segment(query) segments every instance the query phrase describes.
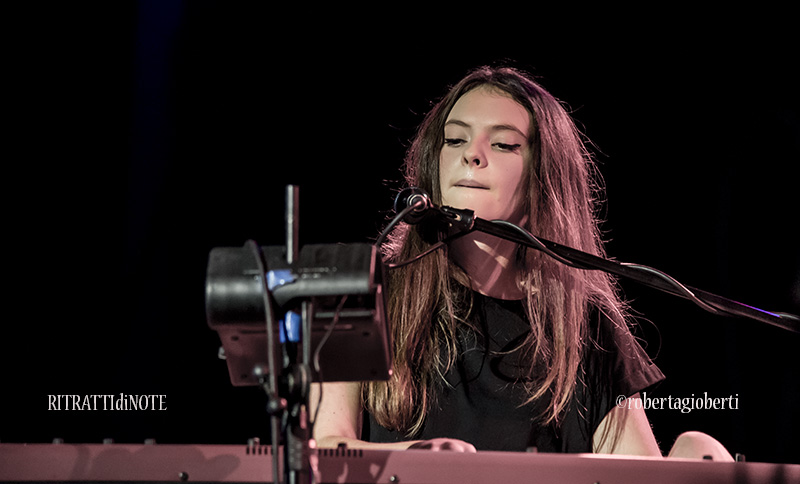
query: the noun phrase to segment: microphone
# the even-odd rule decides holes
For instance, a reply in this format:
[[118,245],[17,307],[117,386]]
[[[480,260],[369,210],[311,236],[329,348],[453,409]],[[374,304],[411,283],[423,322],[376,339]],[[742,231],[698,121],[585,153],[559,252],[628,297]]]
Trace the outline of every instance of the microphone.
[[434,208],[434,204],[432,203],[428,194],[423,190],[417,187],[408,187],[399,192],[395,200],[394,207],[396,214],[405,211],[403,210],[412,209],[402,219],[407,223],[412,224],[416,224],[423,220],[430,209]]
[[433,204],[429,196],[425,191],[418,187],[409,187],[401,191],[396,198],[394,207],[396,213],[400,213],[413,207],[403,219],[406,223],[413,224],[418,224],[432,212],[439,224],[443,224],[448,227],[463,230],[471,230],[474,225],[474,211],[467,209],[457,209],[447,206],[440,207]]

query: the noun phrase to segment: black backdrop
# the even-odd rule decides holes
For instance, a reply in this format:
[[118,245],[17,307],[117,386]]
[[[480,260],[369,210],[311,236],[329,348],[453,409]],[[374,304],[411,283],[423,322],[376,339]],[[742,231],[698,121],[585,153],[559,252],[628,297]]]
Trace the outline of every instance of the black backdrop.
[[[607,186],[606,229],[611,257],[658,267],[687,284],[762,308],[800,313],[800,252],[797,240],[797,185],[800,144],[795,46],[780,22],[781,12],[737,18],[636,17],[614,26],[593,18],[587,29],[562,16],[536,22],[529,11],[512,18],[536,28],[486,27],[489,16],[401,24],[392,12],[292,12],[229,2],[140,2],[125,5],[104,3],[90,7],[63,6],[9,15],[25,25],[9,42],[14,122],[8,139],[23,150],[7,152],[5,187],[6,275],[0,442],[98,442],[107,437],[119,442],[244,443],[248,437],[269,435],[260,392],[253,388],[233,388],[216,353],[220,341],[204,322],[204,278],[208,251],[215,246],[239,246],[250,237],[265,245],[283,243],[283,186],[298,183],[301,191],[301,243],[357,242],[374,238],[389,214],[405,145],[430,103],[470,68],[507,59],[538,76],[543,85],[567,104],[594,147]],[[680,431],[705,430],[750,460],[798,462],[798,335],[756,322],[707,315],[691,304],[623,281],[623,288],[642,318],[640,331],[650,353],[669,378],[650,397],[737,396],[738,410],[649,410],[657,438],[666,450]],[[48,394],[166,394],[166,412],[49,411]]]

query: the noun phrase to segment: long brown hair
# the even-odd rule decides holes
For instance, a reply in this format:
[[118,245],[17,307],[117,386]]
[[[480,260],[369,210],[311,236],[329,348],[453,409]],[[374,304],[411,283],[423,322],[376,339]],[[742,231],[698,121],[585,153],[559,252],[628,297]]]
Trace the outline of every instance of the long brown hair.
[[[502,91],[528,110],[532,121],[529,136],[531,159],[527,165],[527,188],[523,202],[527,217],[527,229],[540,237],[599,256],[604,255],[597,219],[597,197],[600,185],[593,160],[578,129],[562,104],[528,75],[513,68],[482,67],[470,73],[452,88],[425,117],[407,153],[404,165],[406,184],[427,190],[435,204],[440,204],[439,158],[444,140],[443,129],[448,114],[460,97],[477,87],[488,86]],[[447,256],[445,249],[391,272],[388,293],[388,315],[392,324],[395,356],[391,381],[366,383],[362,388],[365,405],[381,426],[412,436],[422,428],[431,397],[430,390],[455,360],[456,327],[467,315],[471,302],[468,278]],[[521,267],[520,284],[527,289],[525,306],[532,330],[522,347],[532,361],[530,378],[525,379],[530,402],[548,397],[547,410],[540,416],[543,423],[558,422],[574,393],[580,362],[587,340],[587,321],[590,307],[596,306],[617,324],[625,325],[624,306],[618,296],[614,280],[604,272],[578,270],[564,265],[537,251],[521,248],[518,255]],[[406,260],[429,248],[432,242],[419,226],[400,225],[383,248],[389,260]]]

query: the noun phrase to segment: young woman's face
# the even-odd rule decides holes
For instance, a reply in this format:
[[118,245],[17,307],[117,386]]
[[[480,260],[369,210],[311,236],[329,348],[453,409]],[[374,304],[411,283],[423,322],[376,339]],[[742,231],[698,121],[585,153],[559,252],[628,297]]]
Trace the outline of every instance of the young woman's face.
[[476,216],[486,220],[501,219],[520,224],[523,216],[521,203],[525,169],[529,154],[527,134],[528,136],[531,120],[527,110],[503,92],[486,87],[479,87],[462,96],[456,103],[446,119],[444,131],[444,143],[440,155],[440,185],[443,205],[455,208],[473,210]]

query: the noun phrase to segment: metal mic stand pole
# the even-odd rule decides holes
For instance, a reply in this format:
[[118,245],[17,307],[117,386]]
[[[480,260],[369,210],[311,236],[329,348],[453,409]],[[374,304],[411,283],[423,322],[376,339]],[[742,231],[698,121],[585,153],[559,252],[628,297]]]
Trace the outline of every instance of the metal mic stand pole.
[[[290,341],[289,332],[285,330],[284,365],[287,370],[283,382],[287,400],[287,405],[285,413],[284,462],[287,484],[303,484],[312,483],[309,462],[308,407],[309,389],[311,380],[310,369],[311,323],[313,307],[309,300],[304,300],[301,305],[299,341]],[[298,262],[299,256],[299,188],[289,184],[286,188],[286,259],[290,267]]]

